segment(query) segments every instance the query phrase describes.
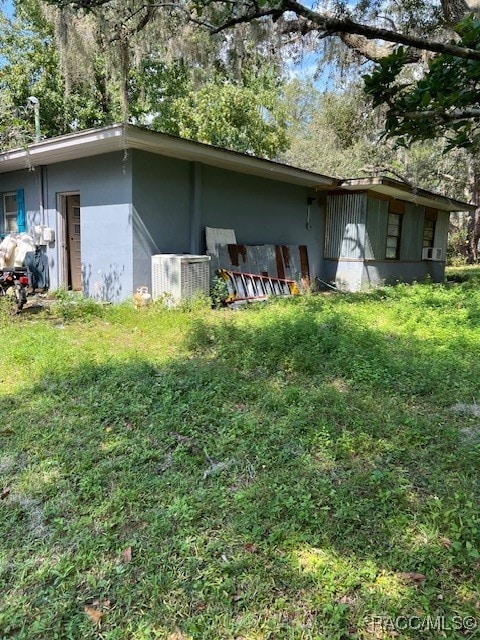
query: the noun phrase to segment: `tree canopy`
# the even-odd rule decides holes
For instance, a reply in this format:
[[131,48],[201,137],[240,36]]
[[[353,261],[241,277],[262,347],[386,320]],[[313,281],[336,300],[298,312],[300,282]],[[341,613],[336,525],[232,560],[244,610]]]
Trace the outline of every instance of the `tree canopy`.
[[[425,75],[418,79],[412,78],[408,79],[404,71],[408,63],[408,52],[401,46],[395,52],[380,61],[373,73],[365,76],[365,85],[367,93],[373,96],[373,106],[387,105],[385,125],[389,137],[395,136],[399,144],[420,140],[434,139],[441,130],[449,140],[448,150],[459,146],[471,149],[478,148],[480,140],[480,96],[479,92],[480,72],[480,64],[472,60],[467,61],[451,55],[441,54],[429,60]],[[474,19],[470,16],[456,25],[455,29],[460,37],[459,44],[480,49],[480,21]]]
[[42,133],[47,136],[127,120],[158,130],[272,159],[287,147],[287,137],[281,100],[284,81],[281,66],[275,53],[260,46],[263,28],[255,30],[240,29],[234,36],[222,34],[212,38],[207,32],[198,29],[183,15],[171,11],[157,12],[154,7],[135,0],[109,2],[88,12],[76,10],[69,2],[60,7],[37,0],[24,0],[16,3],[15,19],[0,18],[0,51],[3,61],[0,71],[0,133],[4,147],[22,144],[33,139],[32,119],[23,109],[29,95],[35,95],[41,102]]
[[[388,133],[400,136],[403,143],[454,131],[451,143],[464,146],[476,143],[476,127],[480,114],[475,96],[475,84],[480,64],[480,50],[477,18],[480,8],[479,0],[359,0],[355,3],[338,0],[322,3],[315,8],[296,0],[178,0],[163,2],[159,0],[131,0],[119,4],[118,0],[45,0],[62,11],[74,10],[85,15],[114,15],[119,32],[110,40],[116,43],[131,38],[159,20],[160,15],[202,26],[212,34],[224,33],[228,29],[246,24],[266,25],[269,18],[282,45],[296,43],[319,50],[326,40],[336,39],[358,59],[369,60],[379,64],[380,68],[367,77],[367,88],[376,105],[386,105],[389,109],[386,122]],[[417,87],[400,83],[402,69],[409,64],[427,61],[426,55],[434,58],[427,74]],[[419,110],[426,112],[429,123],[419,115]],[[461,81],[466,81],[468,89],[461,89]],[[420,100],[422,109],[415,108]],[[410,115],[401,117],[402,112]]]

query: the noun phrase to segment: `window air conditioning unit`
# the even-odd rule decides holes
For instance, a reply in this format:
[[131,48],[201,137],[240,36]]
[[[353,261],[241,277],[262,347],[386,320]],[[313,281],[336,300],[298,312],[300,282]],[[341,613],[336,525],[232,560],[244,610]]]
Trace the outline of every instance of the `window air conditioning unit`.
[[210,276],[210,256],[203,255],[173,254],[158,254],[152,256],[152,295],[153,301],[164,295],[166,301],[175,304],[184,299],[190,299],[199,293],[209,296]]
[[439,248],[432,247],[423,248],[422,255],[422,260],[444,261],[444,252],[442,248],[438,247]]

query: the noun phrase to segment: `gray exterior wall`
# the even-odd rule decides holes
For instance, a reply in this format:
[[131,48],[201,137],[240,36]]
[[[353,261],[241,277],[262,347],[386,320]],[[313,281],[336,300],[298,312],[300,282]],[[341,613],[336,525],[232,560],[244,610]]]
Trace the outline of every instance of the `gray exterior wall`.
[[205,226],[234,229],[239,244],[272,244],[307,245],[311,276],[319,276],[321,271],[324,223],[323,214],[324,206],[316,200],[311,204],[309,229],[307,229],[307,199],[312,193],[306,188],[190,162],[157,156],[151,153],[134,150],[133,155],[133,208],[133,286],[151,286],[151,255],[155,253],[206,253]]
[[343,260],[324,260],[324,280],[334,282],[342,290],[356,291],[386,284],[396,284],[400,282],[409,283],[416,281],[420,282],[429,278],[436,283],[444,280],[445,262],[427,261],[406,262],[390,260],[376,261],[359,260],[355,261]]
[[[239,243],[307,245],[312,277],[321,275],[324,222],[324,204],[307,188],[165,157],[133,149],[127,155],[123,151],[50,165],[34,171],[20,171],[0,176],[0,193],[24,188],[27,216],[27,229],[36,224],[44,224],[56,230],[56,241],[47,248],[52,290],[62,285],[60,264],[63,253],[61,242],[62,218],[58,209],[58,194],[79,193],[81,209],[81,253],[84,288],[86,294],[102,300],[118,301],[130,297],[137,287],[143,285],[151,287],[151,255],[155,253],[205,253],[205,226],[234,228]],[[310,195],[316,198],[310,208],[310,220],[307,229],[307,199]],[[41,181],[43,185],[44,212],[41,216]]]
[[415,281],[420,282],[424,281],[429,278],[435,282],[442,282],[444,278],[445,262],[429,261],[406,262],[386,261],[371,263],[365,262],[363,269],[363,286],[366,288],[370,286],[377,286],[385,284],[410,283]]
[[[311,277],[334,281],[351,290],[385,282],[421,280],[428,275],[437,282],[444,277],[444,263],[421,260],[424,208],[408,204],[403,217],[400,261],[385,260],[385,245],[388,216],[388,202],[359,193],[326,196],[303,187],[136,150],[112,153],[0,175],[0,194],[24,188],[27,228],[43,223],[56,231],[56,242],[47,247],[52,290],[64,284],[60,279],[62,217],[58,209],[58,194],[79,192],[81,209],[81,255],[85,293],[98,299],[116,301],[129,298],[139,285],[151,286],[151,255],[157,253],[205,253],[205,226],[235,229],[238,244],[307,245]],[[449,213],[438,212],[434,245],[446,249]],[[310,196],[315,198],[310,207],[310,219],[307,225],[307,201]],[[329,226],[325,227],[328,200]],[[41,196],[43,189],[44,211],[42,217]]]
[[260,244],[307,245],[311,278],[320,276],[322,269],[324,223],[324,206],[321,201],[321,196],[311,204],[309,229],[307,226],[307,197],[318,195],[311,192],[308,188],[223,170],[212,167],[201,166],[201,253],[205,250],[205,226],[235,229],[238,244],[256,245]]
[[[79,192],[81,211],[81,251],[84,293],[101,300],[117,301],[131,296],[133,263],[132,247],[131,174],[131,158],[120,151],[119,152],[64,162],[46,167],[46,205],[47,225],[57,229],[57,239],[56,246],[49,249],[49,257],[53,268],[60,258],[59,235],[60,217],[57,211],[57,194],[68,192]],[[58,269],[52,268],[51,273],[51,287],[55,288],[63,283],[58,282]]]
[[151,255],[161,253],[186,253],[190,251],[190,227],[191,177],[192,167],[190,162],[160,156],[137,150],[132,150],[132,178],[133,252],[134,259],[133,268],[133,288],[144,286],[151,288]]
[[[84,288],[85,293],[99,299],[117,301],[130,296],[132,291],[132,269],[133,265],[132,246],[131,181],[131,160],[121,151],[37,168],[33,171],[18,171],[0,176],[0,192],[23,188],[25,192],[27,231],[35,224],[43,224],[55,230],[56,238],[46,249],[50,268],[50,288],[55,289],[66,284],[60,281],[60,262],[62,258],[61,237],[62,219],[58,209],[57,194],[69,192],[80,193],[81,254]],[[41,216],[41,182],[43,187],[44,212]]]
[[349,291],[358,291],[362,289],[363,283],[363,260],[349,261],[351,260],[324,260],[322,279],[327,282],[334,282],[339,289]]

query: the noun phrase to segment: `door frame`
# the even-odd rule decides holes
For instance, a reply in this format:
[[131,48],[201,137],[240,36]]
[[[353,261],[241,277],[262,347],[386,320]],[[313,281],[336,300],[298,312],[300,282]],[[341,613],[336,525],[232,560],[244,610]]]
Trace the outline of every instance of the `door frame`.
[[67,231],[67,214],[66,197],[80,195],[80,190],[58,192],[56,196],[57,222],[58,238],[57,248],[58,253],[57,258],[58,262],[58,285],[68,290],[69,286],[70,265],[69,262],[69,241]]

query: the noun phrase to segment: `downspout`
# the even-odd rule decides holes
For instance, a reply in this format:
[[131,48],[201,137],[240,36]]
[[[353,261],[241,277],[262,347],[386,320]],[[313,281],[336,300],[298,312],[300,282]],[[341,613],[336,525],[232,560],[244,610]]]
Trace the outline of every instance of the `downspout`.
[[45,191],[46,167],[43,165],[39,165],[39,205],[41,225],[46,226],[45,211]]
[[34,224],[36,225],[49,226],[46,224],[45,203],[45,190],[46,168],[44,165],[39,165],[35,171],[35,175],[37,187],[37,191],[39,216],[39,220]]

